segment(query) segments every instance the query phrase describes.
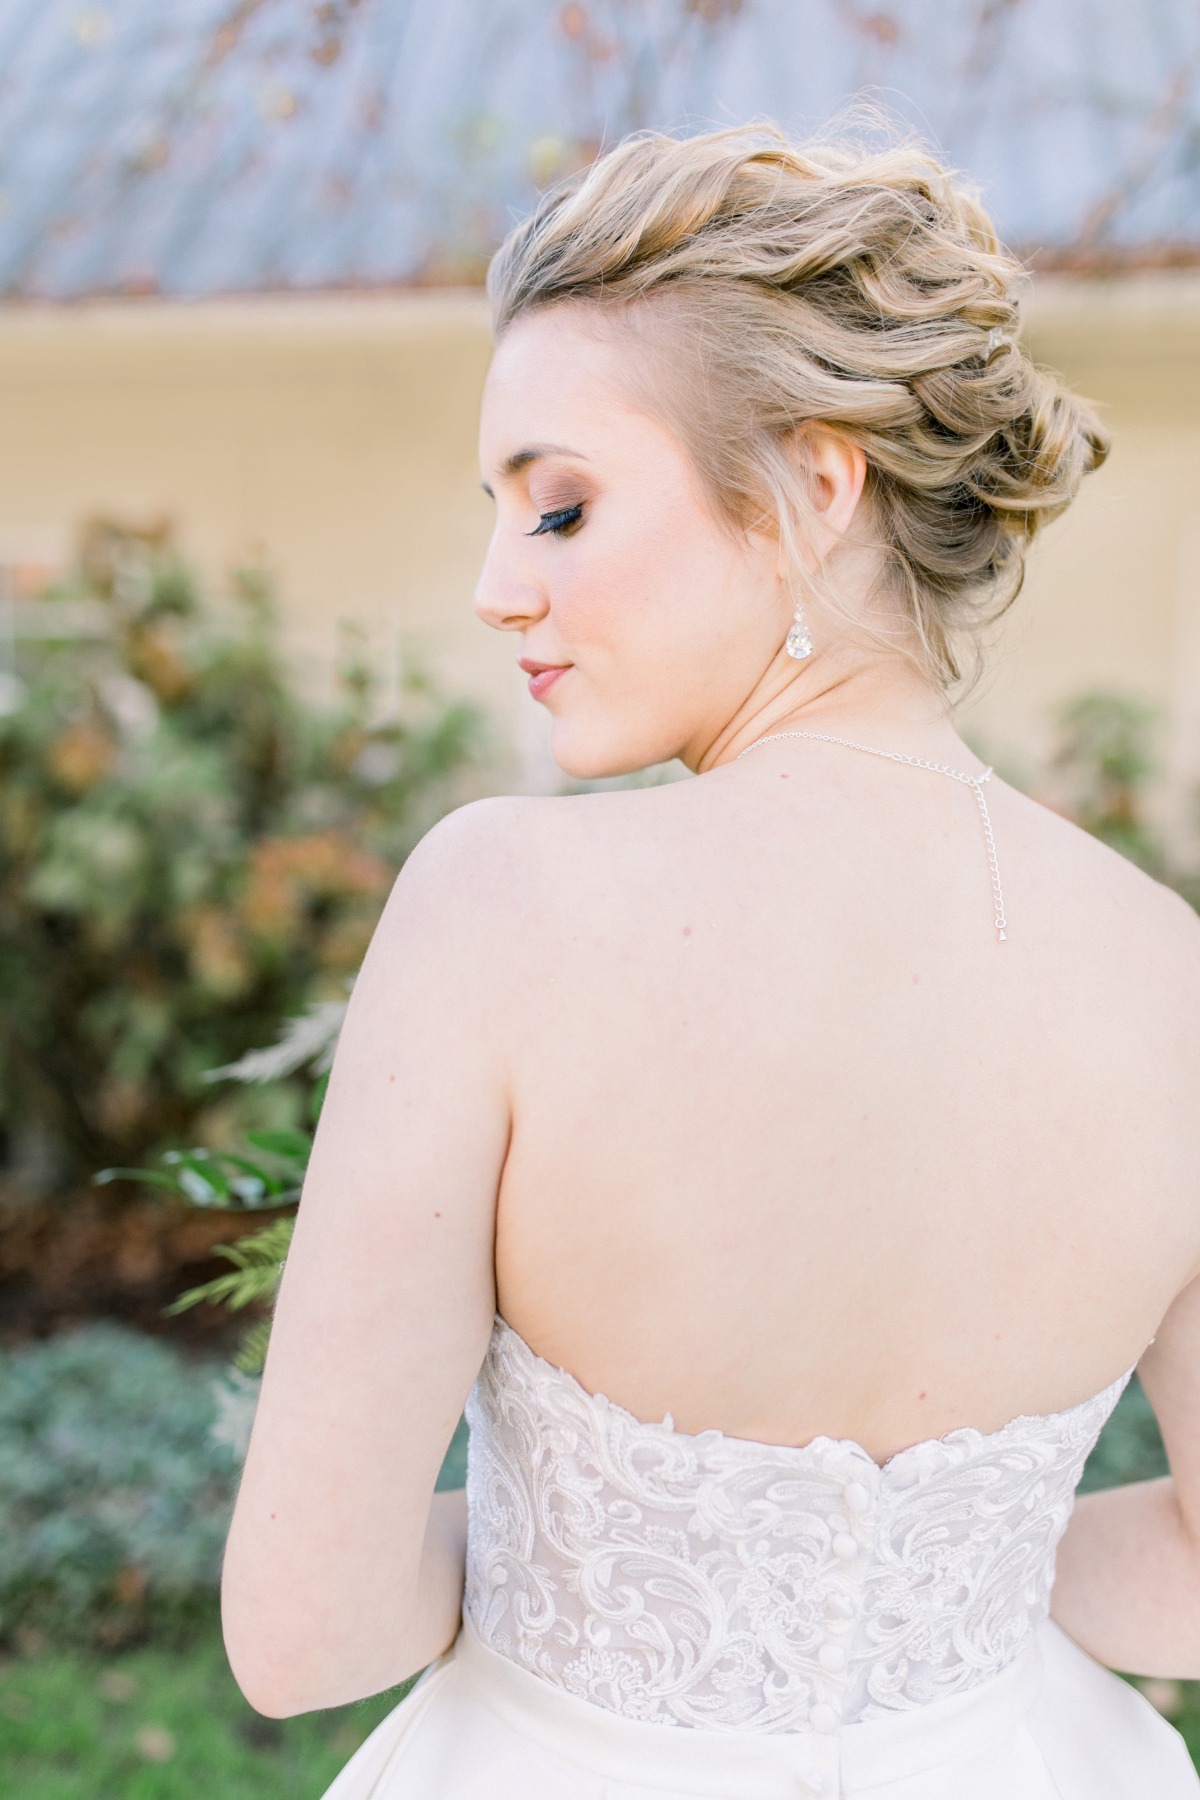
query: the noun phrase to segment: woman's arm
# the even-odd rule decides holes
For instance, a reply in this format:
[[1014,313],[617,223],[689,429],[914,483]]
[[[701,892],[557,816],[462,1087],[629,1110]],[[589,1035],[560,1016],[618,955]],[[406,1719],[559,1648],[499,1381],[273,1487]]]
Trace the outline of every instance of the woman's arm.
[[251,1704],[274,1717],[336,1705],[388,1688],[423,1667],[454,1640],[461,1602],[466,1513],[463,1496],[433,1495],[437,1472],[487,1347],[495,1312],[494,1262],[495,1201],[510,1134],[507,1075],[502,1045],[517,907],[510,903],[523,817],[542,802],[494,800],[465,807],[434,828],[405,864],[363,964],[341,1035],[276,1310],[262,1391],[225,1555],[221,1596],[226,1644],[233,1672]]
[[1087,1651],[1107,1666],[1138,1675],[1200,1679],[1200,1279],[1195,1279],[1175,1300],[1139,1365],[1139,1374],[1161,1426],[1172,1475],[1081,1497],[1058,1552],[1058,1577],[1052,1595],[1052,1616]]

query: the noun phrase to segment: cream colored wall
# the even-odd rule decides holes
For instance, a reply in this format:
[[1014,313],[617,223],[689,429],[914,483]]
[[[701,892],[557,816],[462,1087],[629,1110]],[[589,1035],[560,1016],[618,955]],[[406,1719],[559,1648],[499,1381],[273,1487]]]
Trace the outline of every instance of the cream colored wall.
[[184,547],[211,569],[262,556],[277,574],[291,645],[314,681],[328,677],[340,619],[366,625],[383,668],[392,667],[398,639],[423,650],[448,686],[475,694],[499,715],[506,740],[512,738],[515,702],[527,699],[512,645],[476,621],[469,601],[491,524],[491,505],[480,492],[475,443],[477,400],[490,351],[486,314],[478,294],[429,297],[272,300],[180,306],[128,304],[0,311],[0,561],[65,551],[79,519],[98,512],[138,522],[164,513],[175,519]]
[[1056,702],[1094,686],[1142,695],[1161,706],[1166,715],[1163,745],[1169,776],[1164,806],[1176,837],[1189,837],[1200,774],[1200,280],[1187,275],[1082,283],[1043,280],[1029,307],[1029,340],[1036,359],[1060,370],[1075,388],[1097,402],[1113,434],[1113,452],[1103,468],[1085,481],[1078,500],[1035,549],[1028,579],[992,656],[987,685],[963,713],[997,750],[1035,760],[1049,745],[1048,717]]
[[[544,717],[529,701],[513,662],[517,646],[476,622],[469,601],[492,515],[478,488],[474,417],[489,350],[485,310],[478,294],[272,299],[179,306],[150,303],[0,310],[0,561],[64,551],[76,522],[95,511],[137,520],[164,512],[176,519],[184,545],[210,567],[264,554],[278,574],[292,646],[316,682],[328,668],[339,618],[362,621],[386,670],[399,641],[422,648],[447,684],[477,696],[492,710],[509,751],[493,770],[497,787],[549,779],[540,746]],[[1096,684],[1143,694],[1169,709],[1174,814],[1180,820],[1200,763],[1200,283],[1188,276],[1083,284],[1042,281],[1032,298],[1029,331],[1034,352],[1102,404],[1117,441],[1112,460],[1047,536],[996,651],[989,680],[964,717],[996,752],[1036,760],[1047,744],[1047,715],[1054,702]]]

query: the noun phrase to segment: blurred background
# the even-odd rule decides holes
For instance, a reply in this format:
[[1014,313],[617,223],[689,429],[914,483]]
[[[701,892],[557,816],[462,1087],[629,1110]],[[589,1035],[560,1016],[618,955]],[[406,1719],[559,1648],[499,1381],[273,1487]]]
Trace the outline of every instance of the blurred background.
[[[439,814],[478,793],[565,790],[508,644],[475,621],[469,601],[491,523],[475,457],[476,409],[490,349],[481,282],[491,249],[548,185],[633,128],[697,129],[764,116],[808,134],[867,100],[923,136],[972,179],[1031,273],[1025,325],[1032,352],[1099,404],[1115,436],[1114,454],[1044,541],[962,722],[969,739],[1005,773],[1197,900],[1200,881],[1200,8],[1188,0],[624,0],[104,0],[0,0],[0,1769],[0,1787],[33,1799],[316,1796],[392,1698],[284,1725],[252,1716],[224,1673],[215,1624],[215,1575],[270,1304],[343,1000],[397,866]],[[1092,1485],[1159,1472],[1162,1446],[1135,1382],[1095,1455]],[[1186,1685],[1142,1683],[1200,1753],[1200,1705]],[[462,1481],[461,1437],[442,1478]]]

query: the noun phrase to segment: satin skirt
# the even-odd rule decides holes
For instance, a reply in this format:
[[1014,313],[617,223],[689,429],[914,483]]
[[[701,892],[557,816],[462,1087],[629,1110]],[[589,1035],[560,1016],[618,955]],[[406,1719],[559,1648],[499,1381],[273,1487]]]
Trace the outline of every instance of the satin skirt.
[[763,1733],[679,1728],[625,1719],[591,1702],[570,1696],[487,1647],[468,1625],[359,1750],[326,1793],[325,1800],[888,1800],[1200,1800],[1200,1783],[1181,1737],[1136,1690],[1092,1659],[1053,1622],[1046,1620],[1019,1659],[973,1691],[919,1708],[844,1726],[837,1733]]

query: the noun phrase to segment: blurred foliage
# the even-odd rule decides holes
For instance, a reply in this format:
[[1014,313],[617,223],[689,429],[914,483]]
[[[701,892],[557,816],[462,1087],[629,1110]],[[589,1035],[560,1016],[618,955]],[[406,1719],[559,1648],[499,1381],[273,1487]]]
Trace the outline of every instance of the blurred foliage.
[[[1159,746],[1165,722],[1161,710],[1137,695],[1092,690],[1070,701],[1056,714],[1057,742],[1045,775],[1046,797],[1080,826],[1128,858],[1200,910],[1200,871],[1191,852],[1183,852],[1171,841],[1160,804],[1164,770]],[[1200,791],[1193,800],[1200,824]]]
[[[475,708],[442,702],[419,671],[406,675],[388,715],[363,641],[345,637],[335,704],[324,709],[304,697],[287,675],[268,586],[258,571],[236,572],[226,595],[206,596],[164,531],[135,532],[101,522],[84,532],[75,575],[36,606],[38,635],[21,634],[0,710],[0,986],[7,1000],[0,1025],[0,1129],[10,1168],[29,1185],[63,1189],[82,1173],[204,1136],[220,1141],[222,1115],[204,1075],[264,1039],[307,1002],[340,996],[360,961],[398,865],[421,834],[458,799],[482,731]],[[296,1120],[300,1095],[272,1120]]]
[[98,1323],[14,1351],[0,1352],[0,1641],[33,1627],[63,1641],[111,1645],[135,1640],[152,1628],[161,1638],[188,1629],[209,1610],[240,1464],[234,1448],[213,1434],[219,1413],[212,1372],[191,1367],[169,1346],[110,1324]]
[[[164,1153],[157,1169],[107,1169],[96,1176],[99,1183],[123,1177],[171,1192],[194,1206],[243,1212],[297,1206],[313,1142],[312,1130],[248,1132],[247,1145],[257,1156],[199,1148]],[[255,1315],[244,1331],[233,1364],[242,1374],[257,1375],[265,1362],[273,1306],[292,1234],[294,1219],[278,1218],[258,1230],[242,1233],[234,1243],[215,1245],[213,1254],[234,1265],[231,1271],[183,1292],[167,1311],[177,1314],[200,1304],[220,1306],[235,1314],[250,1308]],[[242,1082],[276,1082],[305,1070],[312,1085],[307,1108],[315,1129],[328,1080],[328,1072],[345,1008],[344,1003],[324,1003],[311,1007],[305,1016],[288,1021],[277,1044],[247,1053],[235,1064],[209,1073]]]
[[[209,1362],[190,1362],[172,1346],[112,1323],[99,1322],[0,1354],[0,1643],[19,1642],[38,1632],[55,1642],[110,1647],[154,1636],[160,1643],[186,1637],[211,1620],[223,1544],[257,1395],[257,1384]],[[438,1488],[462,1487],[465,1481],[466,1427],[459,1425],[438,1478]]]
[[[233,1265],[231,1272],[184,1292],[169,1310],[175,1314],[201,1303],[223,1306],[235,1313],[249,1307],[272,1308],[293,1234],[294,1217],[276,1219],[256,1231],[244,1233],[232,1244],[217,1245],[214,1253]],[[259,1317],[246,1328],[235,1359],[235,1367],[248,1374],[260,1371],[265,1361],[270,1328],[269,1318]]]
[[1124,1390],[1085,1467],[1079,1491],[1084,1493],[1143,1480],[1156,1479],[1168,1473],[1169,1467],[1158,1422],[1136,1374]]
[[1166,876],[1168,859],[1161,838],[1148,819],[1147,803],[1159,769],[1152,742],[1159,722],[1157,710],[1138,698],[1096,691],[1070,701],[1058,714],[1059,741],[1052,763],[1052,774],[1063,786],[1068,811],[1078,824],[1159,878]]

